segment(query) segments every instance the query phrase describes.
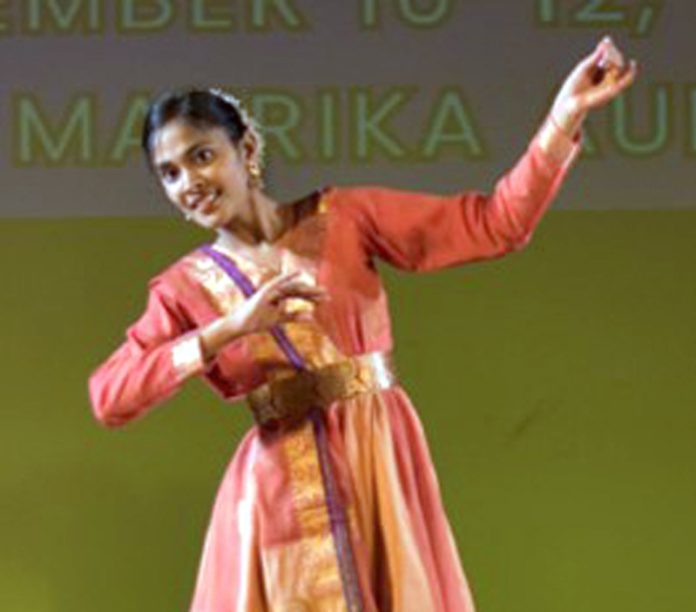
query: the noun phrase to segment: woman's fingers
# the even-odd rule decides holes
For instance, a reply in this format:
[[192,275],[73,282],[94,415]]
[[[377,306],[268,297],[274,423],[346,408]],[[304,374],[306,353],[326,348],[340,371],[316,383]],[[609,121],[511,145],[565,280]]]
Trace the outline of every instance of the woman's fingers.
[[[235,311],[235,316],[240,317],[243,321],[242,325],[248,333],[263,331],[275,325],[293,321],[308,321],[312,319],[313,306],[328,297],[325,289],[314,284],[314,280],[306,272],[295,272],[277,275],[262,285],[246,303],[240,309],[241,314]],[[292,304],[293,299],[301,300],[300,304]]]
[[286,274],[282,274],[275,277],[266,283],[259,291],[259,299],[270,303],[276,305],[283,300],[287,299],[296,298],[305,299],[314,302],[318,302],[326,297],[326,290],[313,284],[313,279],[309,280],[305,280],[307,274],[298,271]]
[[299,271],[291,273],[281,274],[274,277],[261,286],[255,294],[258,300],[272,302],[276,301],[281,294],[285,287],[298,280],[301,273]]
[[599,84],[604,78],[607,73],[623,69],[625,64],[622,53],[614,43],[611,38],[607,36],[601,40],[592,52],[579,63],[576,71],[583,75],[584,79],[589,79],[593,85]]
[[279,323],[297,323],[304,322],[302,323],[311,322],[314,320],[314,315],[312,311],[304,309],[300,310],[282,311],[279,318]]
[[595,108],[603,105],[619,95],[634,82],[638,71],[638,66],[636,60],[632,60],[618,73],[616,77],[611,79],[606,79],[598,85],[585,93],[585,105],[590,108]]
[[619,77],[617,84],[620,90],[623,90],[630,86],[635,80],[638,73],[638,64],[636,60],[630,60],[626,69]]
[[595,68],[592,77],[592,84],[596,86],[614,82],[625,72],[628,68],[622,54],[613,44],[604,55],[600,58],[599,62]]
[[282,287],[278,289],[272,300],[275,303],[288,299],[298,298],[307,300],[316,303],[328,297],[325,289],[299,281]]
[[601,40],[592,52],[580,61],[579,67],[583,72],[588,71],[594,71],[605,55],[610,45],[614,45],[609,37],[606,37]]
[[622,70],[625,64],[623,55],[616,45],[609,38],[607,44],[603,46],[600,61],[600,66],[603,67],[614,66]]
[[593,51],[579,61],[571,73],[571,79],[574,75],[577,78],[594,78],[598,71],[598,68],[604,59],[611,53],[612,48],[616,49],[609,37],[605,37],[597,44]]
[[262,292],[272,293],[284,285],[294,281],[300,277],[301,273],[300,271],[293,271],[295,272],[279,274],[275,276],[265,283],[259,290]]

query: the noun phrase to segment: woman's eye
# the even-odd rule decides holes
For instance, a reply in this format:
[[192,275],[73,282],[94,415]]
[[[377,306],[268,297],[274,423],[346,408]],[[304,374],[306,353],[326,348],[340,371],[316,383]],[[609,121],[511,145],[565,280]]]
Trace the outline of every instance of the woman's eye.
[[194,157],[195,161],[199,163],[205,163],[210,161],[213,157],[213,153],[210,149],[204,148],[203,149],[199,149],[195,152]]
[[175,180],[178,176],[178,171],[173,168],[166,168],[161,171],[161,177],[163,181],[167,182],[171,182]]

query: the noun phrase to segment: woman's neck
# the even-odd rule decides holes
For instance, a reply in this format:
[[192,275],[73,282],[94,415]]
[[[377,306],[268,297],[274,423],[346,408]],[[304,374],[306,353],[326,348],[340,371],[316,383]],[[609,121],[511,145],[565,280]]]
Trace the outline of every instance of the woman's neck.
[[250,197],[250,203],[246,217],[239,217],[227,226],[218,230],[218,241],[223,245],[235,250],[253,249],[259,247],[268,246],[275,242],[283,235],[290,225],[290,207],[282,205],[259,190],[255,190]]

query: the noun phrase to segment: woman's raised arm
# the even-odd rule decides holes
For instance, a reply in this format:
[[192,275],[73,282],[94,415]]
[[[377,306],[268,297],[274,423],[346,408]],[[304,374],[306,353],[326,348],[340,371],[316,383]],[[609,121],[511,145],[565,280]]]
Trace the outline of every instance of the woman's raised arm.
[[564,82],[544,122],[525,153],[510,171],[501,176],[490,194],[473,191],[441,196],[374,187],[335,190],[331,200],[339,214],[355,228],[368,255],[379,257],[402,269],[421,271],[432,270],[467,262],[497,257],[522,248],[528,243],[540,219],[555,197],[570,167],[580,152],[580,127],[589,111],[606,103],[624,91],[636,79],[636,62],[625,65],[622,57],[609,38],[601,41],[593,52],[576,65]]

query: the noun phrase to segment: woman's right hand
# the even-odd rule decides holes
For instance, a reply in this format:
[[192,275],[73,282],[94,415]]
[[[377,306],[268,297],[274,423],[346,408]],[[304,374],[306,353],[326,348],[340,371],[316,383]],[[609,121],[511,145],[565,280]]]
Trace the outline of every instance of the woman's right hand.
[[326,290],[302,279],[302,272],[279,274],[264,284],[250,297],[228,314],[217,319],[201,330],[199,334],[204,361],[208,361],[223,347],[230,342],[244,335],[264,331],[275,325],[294,321],[307,320],[312,316],[311,309],[291,309],[287,307],[287,300],[294,299],[303,300],[313,305],[326,298]]
[[237,336],[264,331],[275,325],[301,320],[306,320],[311,317],[311,313],[305,309],[291,309],[287,307],[287,300],[294,299],[306,300],[310,305],[315,305],[326,297],[326,291],[302,278],[301,272],[279,274],[261,286],[254,294],[227,316],[231,325],[237,330]]

